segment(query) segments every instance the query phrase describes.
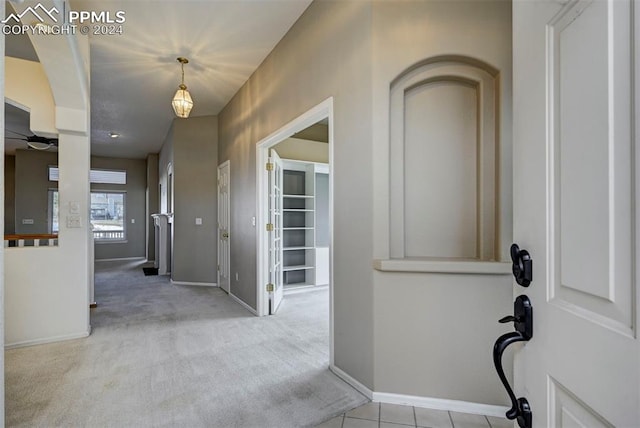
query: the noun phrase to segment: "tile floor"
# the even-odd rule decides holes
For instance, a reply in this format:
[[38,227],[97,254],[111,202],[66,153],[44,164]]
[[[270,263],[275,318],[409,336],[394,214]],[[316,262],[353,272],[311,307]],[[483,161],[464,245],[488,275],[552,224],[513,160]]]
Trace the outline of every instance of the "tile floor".
[[409,427],[450,428],[513,428],[513,422],[503,418],[420,408],[409,406],[370,402],[317,426],[316,428],[404,428]]

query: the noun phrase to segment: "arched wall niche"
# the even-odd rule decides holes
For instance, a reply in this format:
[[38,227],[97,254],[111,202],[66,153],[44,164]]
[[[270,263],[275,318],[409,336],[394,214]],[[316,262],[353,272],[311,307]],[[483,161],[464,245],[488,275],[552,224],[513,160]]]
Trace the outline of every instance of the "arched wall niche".
[[395,259],[435,259],[493,261],[498,259],[499,201],[498,195],[499,161],[499,70],[475,58],[456,56],[440,56],[427,59],[408,68],[393,81],[390,88],[390,256]]

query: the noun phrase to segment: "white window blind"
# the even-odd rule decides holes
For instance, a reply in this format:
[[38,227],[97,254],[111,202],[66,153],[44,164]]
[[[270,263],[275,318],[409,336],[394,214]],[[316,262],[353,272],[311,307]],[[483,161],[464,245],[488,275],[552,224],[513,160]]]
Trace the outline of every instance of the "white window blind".
[[90,172],[90,183],[113,184],[126,184],[126,171],[110,170],[95,170],[93,168]]
[[55,182],[59,181],[59,171],[58,167],[50,166],[49,167],[48,175],[49,177],[49,181],[51,181]]
[[[107,184],[119,184],[123,185],[126,184],[126,171],[112,170],[106,170],[90,169],[90,183]],[[49,166],[49,181],[59,181],[59,168],[55,166]]]

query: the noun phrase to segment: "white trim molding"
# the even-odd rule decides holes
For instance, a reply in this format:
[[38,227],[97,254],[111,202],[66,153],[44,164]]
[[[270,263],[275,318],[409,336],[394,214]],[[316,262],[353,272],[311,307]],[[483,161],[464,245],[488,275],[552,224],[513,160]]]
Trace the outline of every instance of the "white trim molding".
[[26,347],[57,342],[85,338],[90,335],[91,329],[84,332],[67,335],[58,336],[46,338],[36,339],[19,342],[5,344],[4,349],[6,350]]
[[[143,261],[147,262],[146,258],[144,257],[127,257],[125,258],[119,258],[99,259],[95,259],[95,262],[105,262],[124,261]],[[122,241],[117,242],[122,244]]]
[[392,404],[408,405],[416,407],[465,413],[483,415],[504,418],[506,413],[509,409],[508,407],[455,400],[406,395],[390,393],[373,392],[372,401],[377,402]]
[[[330,241],[333,242],[333,176],[332,172],[333,164],[333,97],[330,97],[280,128],[256,144],[256,218],[258,227],[256,227],[256,241],[257,245],[256,258],[256,274],[257,312],[258,316],[268,316],[269,294],[263,284],[268,284],[268,253],[267,249],[268,233],[265,228],[260,226],[267,223],[266,215],[268,204],[267,198],[268,190],[268,181],[264,166],[268,159],[268,149],[273,146],[323,119],[329,119],[329,134],[328,138],[329,150],[329,162],[328,166],[329,180],[329,227],[331,232]],[[330,302],[330,358],[333,362],[333,302]],[[330,282],[332,282],[332,254],[330,249]]]
[[333,364],[329,368],[335,375],[369,399],[375,402],[404,405],[437,410],[442,410],[504,418],[506,413],[509,409],[508,407],[455,400],[408,395],[378,392],[373,391]]
[[258,312],[243,301],[236,296],[230,293],[228,295],[235,301],[243,307],[254,315],[258,316]]
[[171,278],[170,283],[173,285],[180,285],[193,286],[214,287],[218,287],[217,283],[207,282],[195,282],[179,281],[175,281]]
[[377,259],[373,261],[373,268],[380,271],[395,272],[411,272],[434,273],[471,274],[502,275],[512,275],[512,266],[511,262],[498,262],[474,260],[434,259]]
[[370,389],[349,375],[345,372],[334,365],[330,365],[329,369],[337,376],[342,380],[351,386],[370,400],[374,400],[373,399],[375,393]]

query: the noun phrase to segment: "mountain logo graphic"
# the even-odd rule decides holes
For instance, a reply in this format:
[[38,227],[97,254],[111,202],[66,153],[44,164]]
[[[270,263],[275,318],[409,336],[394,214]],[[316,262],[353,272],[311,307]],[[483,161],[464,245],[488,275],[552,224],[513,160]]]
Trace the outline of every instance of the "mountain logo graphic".
[[2,24],[6,24],[13,19],[18,24],[22,18],[29,13],[36,17],[40,22],[44,23],[47,16],[57,24],[58,20],[54,13],[57,15],[59,12],[57,8],[53,7],[50,9],[45,8],[42,4],[38,3],[35,7],[29,7],[25,9],[22,13],[16,14],[12,13],[7,16],[4,20],[0,21]]

